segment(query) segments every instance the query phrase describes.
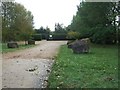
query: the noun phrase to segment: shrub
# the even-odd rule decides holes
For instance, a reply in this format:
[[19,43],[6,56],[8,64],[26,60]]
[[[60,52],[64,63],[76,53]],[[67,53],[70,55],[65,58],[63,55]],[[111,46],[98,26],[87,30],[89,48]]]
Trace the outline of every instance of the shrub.
[[72,31],[70,31],[69,33],[68,31],[67,38],[68,39],[79,39],[80,37],[80,33]]
[[114,42],[115,40],[115,30],[114,29],[99,27],[101,28],[97,28],[97,30],[91,37],[91,39],[93,43],[104,44],[111,44],[116,42]]
[[55,40],[66,40],[66,36],[68,35],[64,34],[52,34],[52,38],[50,39]]

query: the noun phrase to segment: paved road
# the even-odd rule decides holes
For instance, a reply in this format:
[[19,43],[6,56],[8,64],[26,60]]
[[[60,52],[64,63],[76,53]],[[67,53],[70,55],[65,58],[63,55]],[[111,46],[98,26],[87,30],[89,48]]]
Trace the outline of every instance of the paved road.
[[60,46],[67,43],[65,42],[67,41],[42,41],[36,44],[38,44],[38,45],[34,47],[28,49],[15,52],[11,52],[9,53],[3,54],[3,58],[2,62],[3,64],[2,71],[3,69],[2,86],[4,88],[41,88],[46,87],[47,83],[47,80],[51,70],[51,67],[54,61],[54,58],[57,54]]

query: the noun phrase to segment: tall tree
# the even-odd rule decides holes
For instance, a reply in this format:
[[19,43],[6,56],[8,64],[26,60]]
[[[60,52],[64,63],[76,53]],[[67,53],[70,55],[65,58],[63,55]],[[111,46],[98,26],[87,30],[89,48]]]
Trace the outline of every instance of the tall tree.
[[69,27],[72,31],[73,30],[80,32],[81,36],[84,37],[89,37],[91,38],[93,42],[100,43],[110,43],[108,42],[112,43],[115,38],[115,33],[116,31],[113,24],[113,19],[109,19],[112,18],[113,18],[116,16],[112,17],[110,16],[113,15],[111,12],[114,5],[113,3],[109,2],[83,2],[77,7],[78,9],[78,10],[76,14],[76,16],[74,16],[71,24]]
[[3,41],[9,41],[14,40],[12,41],[21,40],[25,40],[25,41],[29,38],[30,34],[33,32],[33,16],[30,11],[27,11],[24,6],[18,3],[10,2],[2,2],[2,19],[3,23],[2,25],[3,37]]
[[63,26],[63,24],[55,23],[55,29],[54,33],[62,34],[66,34],[67,32]]

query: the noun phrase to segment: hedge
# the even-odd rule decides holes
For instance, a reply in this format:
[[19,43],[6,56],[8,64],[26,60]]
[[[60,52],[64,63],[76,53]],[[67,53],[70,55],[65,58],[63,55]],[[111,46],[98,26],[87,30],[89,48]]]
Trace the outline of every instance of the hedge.
[[46,40],[66,40],[66,36],[68,35],[65,34],[52,34],[52,35],[51,39],[50,37]]
[[42,40],[42,35],[40,34],[33,34],[32,37],[33,40],[38,41]]
[[49,39],[49,34],[42,34],[41,33],[42,39]]

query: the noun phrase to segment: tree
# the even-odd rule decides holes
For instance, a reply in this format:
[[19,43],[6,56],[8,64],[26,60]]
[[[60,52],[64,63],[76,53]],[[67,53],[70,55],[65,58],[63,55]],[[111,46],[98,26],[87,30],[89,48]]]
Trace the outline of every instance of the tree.
[[42,39],[48,39],[49,37],[50,32],[51,32],[49,27],[48,26],[45,28],[44,29],[41,25],[40,29],[35,29],[35,31],[37,34],[41,34],[42,35]]
[[[108,43],[108,39],[109,41],[109,43],[113,43],[113,42],[115,39],[115,35],[116,29],[114,27],[115,25],[113,24],[114,18],[115,16],[111,13],[114,6],[114,3],[108,2],[81,2],[79,6],[78,7],[77,6],[78,10],[75,16],[73,16],[73,20],[72,21],[70,26],[69,24],[69,29],[72,30],[79,32],[80,32],[82,38],[87,37],[91,38],[92,41],[96,43]],[[100,36],[103,35],[102,37]]]
[[3,21],[2,27],[3,41],[12,41],[21,40],[25,40],[25,41],[30,37],[26,37],[26,36],[30,36],[30,35],[33,31],[33,16],[30,11],[27,11],[24,7],[24,6],[18,3],[10,2],[2,2],[2,23]]
[[[11,39],[13,39],[13,36],[14,38],[14,33],[12,34],[10,29],[11,28],[10,23],[11,25],[11,20],[14,20],[10,17],[13,16],[10,14],[13,14],[9,11],[12,10],[12,6],[14,6],[12,2],[2,2],[2,30],[3,36],[2,34],[3,38],[2,38],[5,42],[5,40],[8,41]],[[12,35],[13,35],[12,37],[11,35]],[[13,31],[12,30],[12,32],[13,32]]]
[[62,34],[66,34],[67,32],[63,26],[63,24],[55,23],[55,29],[54,33]]
[[45,29],[47,34],[51,34],[49,33],[51,32],[49,27],[47,25],[46,29]]

